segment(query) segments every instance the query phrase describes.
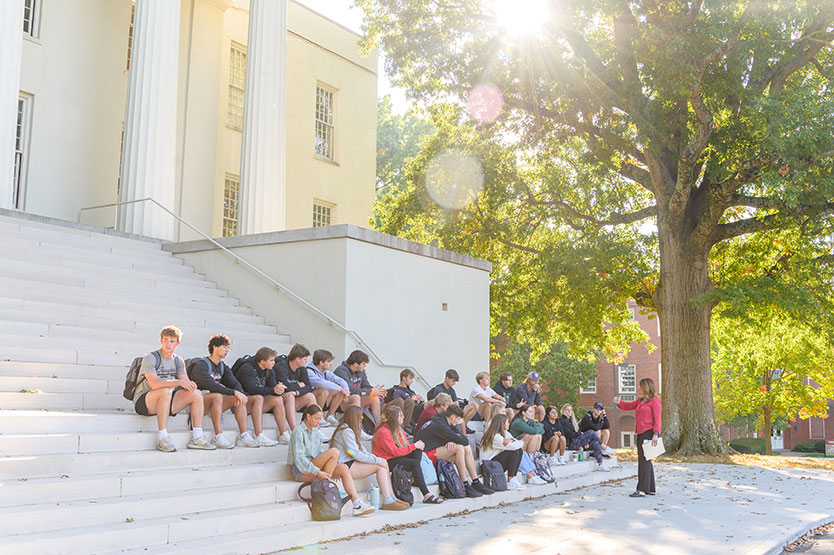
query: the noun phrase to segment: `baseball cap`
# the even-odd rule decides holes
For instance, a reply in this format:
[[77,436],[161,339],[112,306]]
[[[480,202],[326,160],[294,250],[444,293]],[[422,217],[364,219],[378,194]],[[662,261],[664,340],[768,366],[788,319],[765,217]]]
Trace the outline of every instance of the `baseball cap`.
[[531,372],[529,375],[529,379],[533,380],[534,381],[539,381],[539,375],[535,372]]
[[593,406],[594,409],[600,409],[600,410],[604,409],[604,405],[600,402],[596,402]]

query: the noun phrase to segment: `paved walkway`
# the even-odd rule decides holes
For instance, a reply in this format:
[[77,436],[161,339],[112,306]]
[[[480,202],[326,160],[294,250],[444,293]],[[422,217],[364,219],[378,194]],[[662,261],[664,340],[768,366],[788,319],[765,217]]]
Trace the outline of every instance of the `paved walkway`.
[[392,555],[430,552],[441,555],[458,555],[464,553],[492,554],[553,553],[569,554],[590,552],[679,554],[702,553],[780,553],[783,546],[812,528],[834,519],[834,472],[718,465],[662,463],[655,466],[659,495],[634,500],[626,496],[634,489],[635,480],[589,487],[584,490],[550,495],[541,499],[433,521],[422,526],[304,548],[303,552],[322,551],[328,554],[359,553],[366,555]]

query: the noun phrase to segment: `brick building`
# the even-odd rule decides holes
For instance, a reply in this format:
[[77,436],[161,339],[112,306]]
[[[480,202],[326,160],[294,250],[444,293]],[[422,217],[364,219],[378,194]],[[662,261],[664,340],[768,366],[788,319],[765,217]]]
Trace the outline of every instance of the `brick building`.
[[641,314],[637,304],[630,301],[629,306],[635,319],[643,330],[649,335],[649,342],[657,348],[650,353],[644,344],[633,344],[630,353],[621,363],[615,363],[603,358],[597,365],[597,377],[580,390],[579,408],[575,411],[578,418],[597,401],[603,402],[611,425],[611,439],[608,444],[613,447],[630,448],[634,447],[634,411],[623,411],[613,406],[613,396],[620,395],[623,400],[634,400],[638,394],[637,385],[640,379],[648,377],[654,380],[658,388],[658,395],[662,397],[660,335],[659,319],[655,317],[650,319],[648,314]]

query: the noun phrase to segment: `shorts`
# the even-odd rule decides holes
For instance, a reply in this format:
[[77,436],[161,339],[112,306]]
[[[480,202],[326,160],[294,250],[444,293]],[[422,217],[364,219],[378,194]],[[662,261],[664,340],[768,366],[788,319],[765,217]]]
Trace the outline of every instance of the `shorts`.
[[429,451],[424,451],[424,454],[426,454],[435,466],[437,463],[437,459],[436,450],[438,449],[433,449]]
[[355,459],[351,459],[345,463],[342,464],[345,464],[349,469],[352,465],[352,464],[356,462],[356,460]]
[[291,467],[291,474],[294,481],[299,482],[304,482],[302,475],[302,474],[294,465],[290,465]]
[[[135,412],[140,415],[147,416],[151,416],[148,410],[145,400],[146,396],[150,391],[148,391],[140,396],[134,403],[135,408]],[[173,389],[171,397],[169,408],[169,413],[171,417],[176,416],[176,414],[172,409],[173,402],[176,392],[184,389],[183,387],[178,386]]]

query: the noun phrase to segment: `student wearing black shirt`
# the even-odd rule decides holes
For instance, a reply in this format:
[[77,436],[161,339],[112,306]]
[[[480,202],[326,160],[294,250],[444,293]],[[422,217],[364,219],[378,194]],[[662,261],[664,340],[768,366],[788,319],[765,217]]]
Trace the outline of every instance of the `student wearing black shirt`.
[[[551,463],[559,465],[565,465],[564,455],[566,448],[566,439],[562,429],[557,408],[553,406],[549,406],[546,410],[545,420],[542,422],[544,429],[542,450],[549,453]],[[557,458],[556,455],[557,450],[559,454]]]
[[502,372],[498,380],[493,387],[494,391],[505,399],[508,419],[512,420],[516,413],[525,403],[513,385],[513,376],[508,372]]
[[296,425],[296,412],[317,402],[312,392],[313,388],[310,382],[306,368],[310,352],[306,347],[300,344],[295,344],[290,350],[288,355],[277,357],[273,368],[278,382],[283,384],[286,388],[282,395],[287,423],[291,431]]
[[465,426],[477,413],[478,407],[472,403],[467,404],[466,399],[459,399],[453,387],[460,379],[457,371],[453,369],[448,369],[445,374],[444,381],[430,389],[427,394],[427,400],[432,400],[440,393],[445,393],[450,396],[453,402],[460,405],[463,409],[464,427],[467,434],[475,433],[474,431]]
[[290,437],[285,412],[285,408],[282,395],[286,390],[286,386],[278,382],[273,369],[278,352],[268,347],[261,347],[250,360],[243,363],[236,371],[235,376],[242,386],[246,395],[260,395],[264,397],[263,408],[263,413],[272,413],[278,428],[279,436],[279,442],[274,442],[262,433],[254,439],[262,446],[272,446],[278,443],[289,444]]
[[591,430],[595,432],[600,440],[602,452],[606,455],[617,453],[607,445],[610,438],[610,425],[602,402],[596,402],[591,410],[586,413],[579,422],[579,432],[585,432]]

